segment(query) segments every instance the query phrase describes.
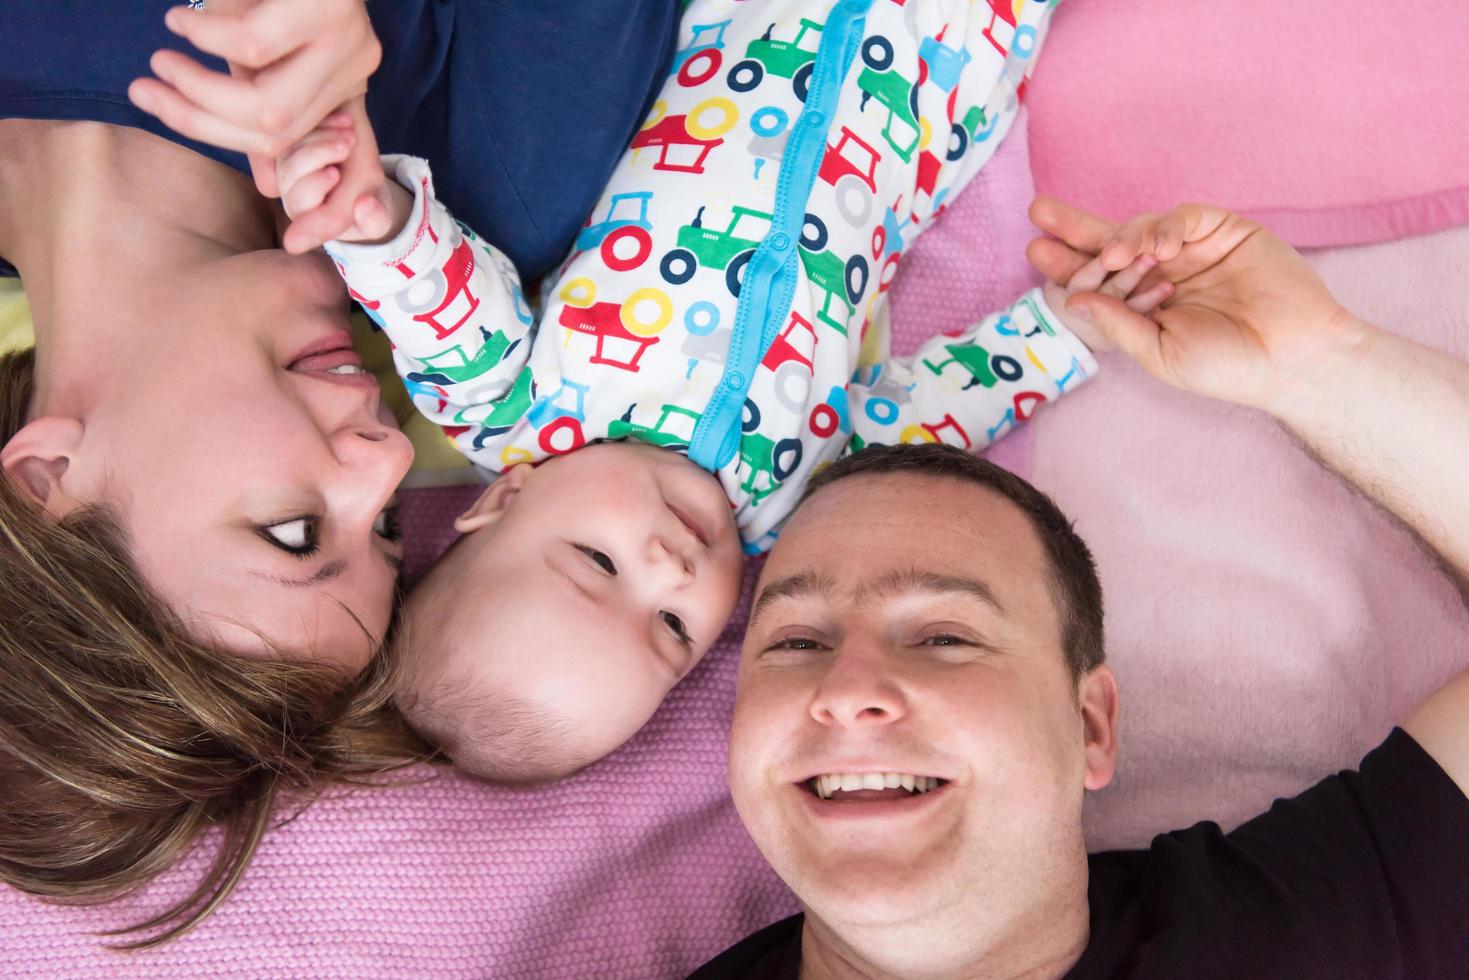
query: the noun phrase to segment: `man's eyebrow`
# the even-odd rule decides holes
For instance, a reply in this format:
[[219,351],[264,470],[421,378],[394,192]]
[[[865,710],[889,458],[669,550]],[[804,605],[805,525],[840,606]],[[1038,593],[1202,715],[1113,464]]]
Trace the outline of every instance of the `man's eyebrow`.
[[962,595],[973,598],[990,607],[1002,616],[1007,613],[992,589],[984,582],[966,577],[925,571],[917,569],[906,569],[891,572],[870,583],[865,583],[857,589],[856,598],[859,603],[871,597],[879,598],[913,593]]
[[775,602],[785,599],[800,599],[816,596],[829,597],[834,590],[830,582],[814,574],[808,573],[800,573],[771,583],[764,588],[752,609],[748,624],[753,628],[764,612]]
[[348,564],[346,560],[340,559],[325,564],[313,575],[305,579],[294,579],[259,573],[254,573],[258,576],[291,587],[308,587],[337,578],[347,570]]

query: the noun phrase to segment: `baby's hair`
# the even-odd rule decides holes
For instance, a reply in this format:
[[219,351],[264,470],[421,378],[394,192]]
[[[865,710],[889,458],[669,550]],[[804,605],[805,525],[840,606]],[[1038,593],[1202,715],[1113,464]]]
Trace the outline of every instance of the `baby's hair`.
[[576,740],[574,726],[544,705],[531,700],[477,690],[457,680],[437,683],[424,694],[400,696],[399,703],[407,720],[420,737],[436,747],[455,766],[472,775],[497,782],[520,783],[544,782],[569,776],[595,760]]

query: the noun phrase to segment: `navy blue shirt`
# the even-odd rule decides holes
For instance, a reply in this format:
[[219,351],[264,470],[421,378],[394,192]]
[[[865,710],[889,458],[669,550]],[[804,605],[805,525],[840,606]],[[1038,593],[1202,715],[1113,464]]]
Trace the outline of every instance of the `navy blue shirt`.
[[[432,161],[438,194],[460,219],[507,253],[527,278],[543,274],[564,257],[667,73],[678,24],[676,0],[378,0],[367,7],[384,50],[383,64],[369,83],[368,108],[382,152],[409,152]],[[196,51],[164,28],[163,14],[179,0],[48,0],[8,6],[0,15],[0,117],[98,121],[145,129],[248,173],[243,156],[182,138],[127,102],[126,90],[132,79],[147,75],[149,56],[160,47],[181,50],[222,71],[223,64]],[[0,274],[14,275],[14,269],[0,260]]]
[[[1407,733],[1396,729],[1355,771],[1337,774],[1227,834],[1211,821],[1157,837],[1146,850],[1090,855],[1090,936],[1086,952],[1066,975],[1067,980],[1108,980],[1112,978],[1292,978],[1370,978],[1374,980],[1416,980],[1469,976],[1469,798]],[[798,980],[803,919],[799,914],[756,933],[693,973],[693,980]]]

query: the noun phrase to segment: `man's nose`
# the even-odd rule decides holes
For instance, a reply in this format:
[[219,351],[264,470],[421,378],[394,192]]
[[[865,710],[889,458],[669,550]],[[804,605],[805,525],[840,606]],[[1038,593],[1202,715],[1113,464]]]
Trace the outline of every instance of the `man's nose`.
[[810,715],[821,725],[844,727],[865,727],[892,724],[906,715],[906,697],[891,664],[886,664],[880,650],[871,647],[854,649],[851,645],[844,645],[830,661],[809,706]]

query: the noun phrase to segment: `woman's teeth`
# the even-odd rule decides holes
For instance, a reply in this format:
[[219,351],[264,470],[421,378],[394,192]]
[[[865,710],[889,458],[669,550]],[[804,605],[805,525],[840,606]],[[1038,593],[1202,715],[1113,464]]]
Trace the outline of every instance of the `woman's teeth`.
[[328,373],[338,375],[355,375],[366,374],[367,372],[363,367],[355,365],[347,364],[325,370]]
[[829,799],[838,791],[878,790],[903,788],[915,795],[926,793],[938,788],[944,781],[936,777],[917,776],[910,774],[890,772],[886,773],[841,773],[825,774],[814,777],[809,781],[809,786],[820,799]]

